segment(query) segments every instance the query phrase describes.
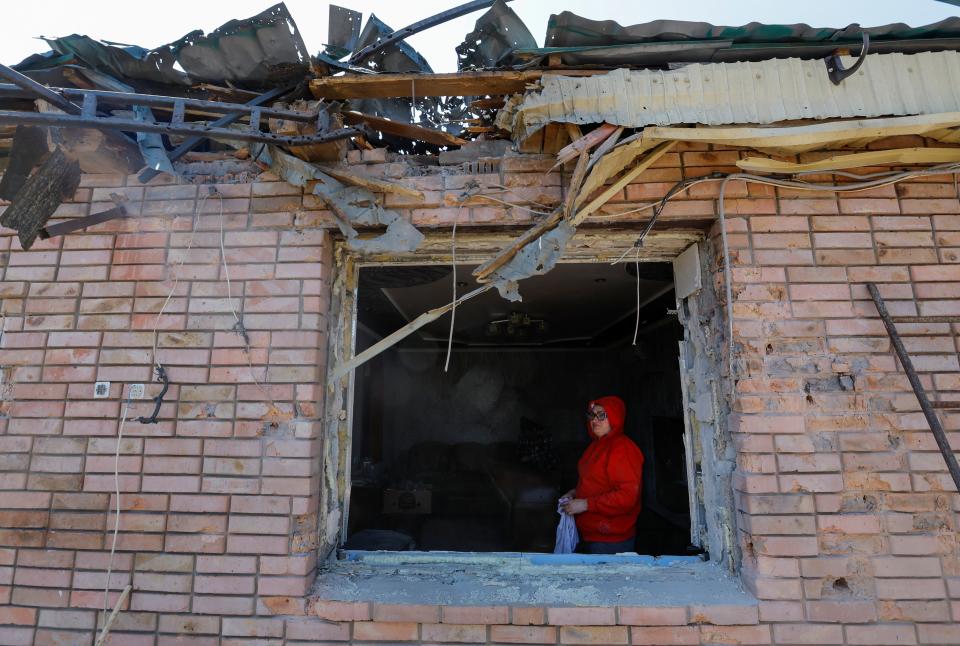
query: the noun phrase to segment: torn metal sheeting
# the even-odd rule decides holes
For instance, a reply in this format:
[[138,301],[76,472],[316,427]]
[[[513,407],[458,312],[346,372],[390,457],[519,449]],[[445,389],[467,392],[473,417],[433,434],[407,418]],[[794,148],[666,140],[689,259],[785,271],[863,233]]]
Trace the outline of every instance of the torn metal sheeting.
[[544,43],[546,47],[573,47],[677,41],[713,41],[727,39],[732,40],[739,45],[821,43],[838,47],[861,42],[862,33],[868,33],[871,41],[946,38],[960,38],[960,18],[952,17],[926,26],[912,27],[902,23],[894,23],[883,26],[864,28],[855,23],[843,28],[814,27],[801,23],[787,25],[752,22],[741,26],[719,26],[704,22],[669,20],[659,20],[624,27],[613,20],[598,21],[582,17],[568,11],[550,16]]
[[[139,131],[136,134],[137,143],[147,167],[157,171],[166,173],[170,175],[176,175],[166,150],[160,133]],[[133,111],[136,120],[145,123],[157,123],[150,108],[142,105],[133,106]]]
[[566,47],[555,47],[518,49],[513,52],[512,60],[525,66],[542,63],[544,59],[559,59],[560,64],[573,66],[615,67],[620,65],[633,66],[660,66],[671,64],[714,61],[718,53],[733,45],[733,41],[727,40],[712,41],[650,43],[600,46]]
[[[424,239],[423,234],[395,211],[384,209],[379,203],[375,195],[367,189],[356,186],[346,187],[331,178],[323,178],[314,186],[313,194],[317,196],[338,216],[337,221],[350,249],[362,253],[407,252],[415,250]],[[386,231],[374,238],[361,238],[352,225],[371,227],[386,226]]]
[[[386,39],[395,31],[371,13],[357,41],[357,51],[350,59],[350,64],[365,66],[379,72],[415,72],[432,73],[432,69],[426,59],[407,43],[399,42],[384,44]],[[361,57],[357,57],[358,53],[379,44],[377,48],[366,53]]]
[[[110,45],[85,36],[75,35],[45,40],[58,55],[72,57],[95,69],[120,78],[172,85],[188,85],[203,81],[220,82],[228,81],[263,86],[288,82],[292,78],[303,78],[309,68],[309,55],[292,17],[284,4],[280,3],[257,15],[246,19],[230,21],[206,35],[200,30],[192,31],[179,40],[152,50],[136,47]],[[43,64],[44,60],[32,57],[20,64],[19,69],[35,69]]]
[[[955,109],[960,103],[960,88],[954,80],[960,77],[960,52],[948,51],[912,54],[871,54],[858,72],[839,85],[832,84],[821,60],[777,59],[758,62],[695,64],[672,70],[637,70],[617,69],[606,74],[587,77],[543,75],[541,91],[528,93],[510,115],[502,115],[499,122],[510,127],[515,139],[523,139],[549,123],[608,123],[630,127],[690,123],[713,125],[741,123],[764,124],[793,119],[823,119],[936,113]],[[854,59],[843,56],[844,64],[852,64]]]
[[510,301],[522,301],[518,291],[518,281],[533,276],[547,274],[562,257],[569,241],[576,233],[576,228],[567,222],[561,222],[557,227],[539,237],[536,241],[528,243],[503,266],[495,271],[488,280],[497,288],[503,298]]
[[801,172],[841,170],[881,165],[916,164],[939,164],[960,162],[960,148],[939,148],[914,147],[886,150],[878,150],[859,153],[836,155],[812,162],[800,163],[756,157],[750,157],[736,161],[738,167],[749,172],[791,174]]
[[328,33],[326,47],[326,54],[331,57],[341,58],[351,53],[356,47],[360,34],[362,22],[362,13],[351,9],[330,4],[328,16]]
[[477,20],[473,31],[466,35],[463,43],[456,48],[459,70],[489,68],[497,66],[504,57],[515,50],[536,47],[536,40],[523,22],[503,0],[497,0],[486,13]]

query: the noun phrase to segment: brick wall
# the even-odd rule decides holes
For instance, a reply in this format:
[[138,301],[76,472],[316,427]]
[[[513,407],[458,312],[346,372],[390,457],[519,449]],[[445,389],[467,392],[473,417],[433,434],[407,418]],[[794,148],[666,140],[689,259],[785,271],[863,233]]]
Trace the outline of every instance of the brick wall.
[[[122,406],[120,383],[150,382],[155,316],[173,289],[160,324],[159,353],[173,381],[156,425],[126,422],[119,461],[122,513],[111,602],[128,582],[135,589],[114,630],[114,644],[364,643],[843,644],[960,643],[960,568],[955,533],[957,496],[862,283],[875,280],[896,314],[960,314],[960,206],[952,178],[932,178],[841,198],[731,183],[727,191],[740,374],[728,427],[739,451],[735,479],[743,580],[759,599],[756,607],[569,608],[393,606],[333,603],[307,594],[313,579],[320,483],[320,437],[331,265],[330,216],[311,198],[265,174],[257,184],[222,185],[224,238],[234,307],[242,316],[250,347],[236,331],[220,256],[220,199],[193,185],[138,185],[133,177],[89,176],[58,218],[107,209],[111,193],[124,194],[142,217],[106,224],[21,251],[7,230],[0,237],[3,332],[0,358],[0,643],[89,643],[103,593],[113,519],[113,457]],[[565,184],[548,161],[514,157],[489,176],[430,175],[403,180],[425,192],[424,202],[388,195],[385,202],[425,228],[449,225],[458,212],[453,203],[468,180],[477,179],[492,196],[529,207],[557,202]],[[730,168],[741,152],[686,148],[665,158],[607,207],[608,214],[660,197],[678,179]],[[960,390],[955,328],[939,324],[903,329],[930,334],[905,338],[928,386]],[[697,185],[663,211],[664,226],[708,226],[716,211],[716,183]],[[479,201],[461,211],[461,223],[479,226],[526,225],[531,213]],[[367,166],[366,171],[396,178],[409,172],[402,163]],[[108,400],[91,397],[95,379],[113,382]],[[202,201],[202,212],[190,252],[191,215]],[[956,434],[959,417],[945,412],[946,429]],[[151,405],[138,402],[128,415],[149,415]]]

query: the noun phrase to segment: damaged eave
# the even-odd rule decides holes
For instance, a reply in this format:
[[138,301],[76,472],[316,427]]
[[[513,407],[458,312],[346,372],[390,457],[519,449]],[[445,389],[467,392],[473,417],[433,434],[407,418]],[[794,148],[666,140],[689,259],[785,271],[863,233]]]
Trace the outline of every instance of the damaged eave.
[[[894,116],[943,112],[960,106],[960,91],[953,79],[960,77],[960,53],[952,51],[912,54],[870,54],[859,71],[838,85],[832,83],[822,60],[772,59],[763,61],[688,65],[674,70],[632,70],[624,68],[584,78],[560,74],[543,75],[542,90],[530,92],[498,116],[498,122],[511,129],[515,139],[523,139],[550,123],[605,123],[632,128],[681,124],[723,125],[728,124],[767,124],[790,120]],[[850,67],[855,59],[843,57],[844,66]]]
[[[407,98],[411,97],[478,96],[510,94],[524,91],[528,84],[539,81],[547,72],[543,70],[511,71],[511,70],[430,74],[416,73],[407,74],[347,75],[316,78],[310,81],[310,90],[317,99]],[[605,74],[607,70],[595,71],[591,70],[579,71],[570,70],[564,73],[571,75]]]

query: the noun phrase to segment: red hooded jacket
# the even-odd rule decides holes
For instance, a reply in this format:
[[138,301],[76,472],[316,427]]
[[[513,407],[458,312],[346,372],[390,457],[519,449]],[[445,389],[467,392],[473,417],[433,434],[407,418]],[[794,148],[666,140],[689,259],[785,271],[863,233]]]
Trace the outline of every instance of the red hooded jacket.
[[592,441],[578,463],[579,480],[576,489],[576,497],[587,501],[588,509],[574,517],[582,540],[592,542],[621,542],[633,538],[636,533],[636,521],[641,508],[642,470],[644,457],[638,446],[623,433],[625,414],[625,403],[618,397],[610,396],[591,401],[590,405],[603,406],[611,427],[610,432],[601,438],[596,437],[590,430]]

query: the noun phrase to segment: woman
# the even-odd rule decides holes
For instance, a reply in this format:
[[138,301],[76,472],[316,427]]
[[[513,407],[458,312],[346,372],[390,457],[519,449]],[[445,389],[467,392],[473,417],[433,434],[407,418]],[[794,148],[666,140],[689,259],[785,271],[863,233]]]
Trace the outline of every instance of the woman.
[[637,518],[641,507],[640,499],[644,456],[637,445],[624,434],[625,404],[619,397],[608,396],[590,402],[587,414],[589,430],[592,441],[578,463],[579,485],[564,496],[568,501],[560,506],[566,513],[574,515],[581,540],[580,549],[590,554],[611,554],[634,551]]

